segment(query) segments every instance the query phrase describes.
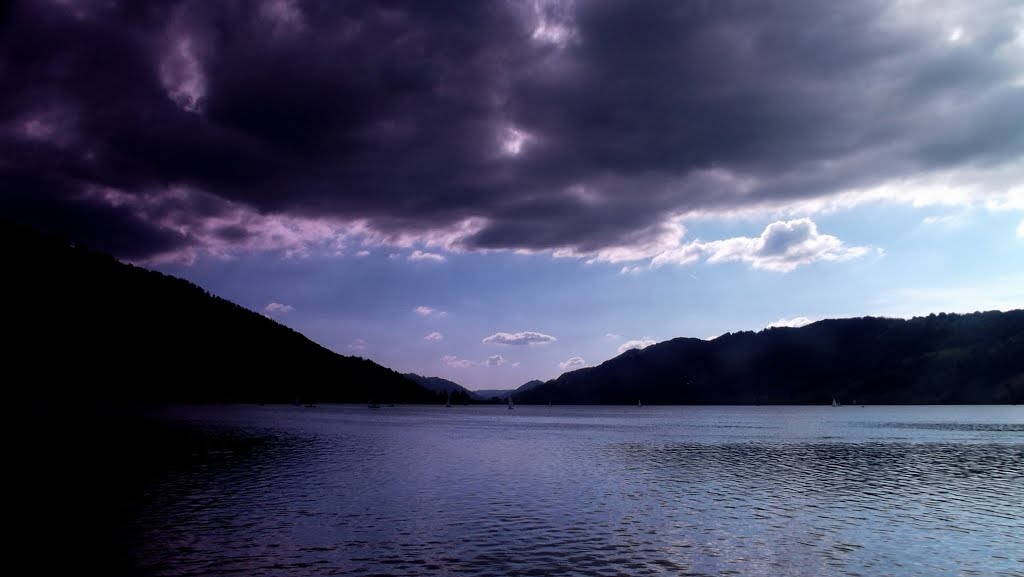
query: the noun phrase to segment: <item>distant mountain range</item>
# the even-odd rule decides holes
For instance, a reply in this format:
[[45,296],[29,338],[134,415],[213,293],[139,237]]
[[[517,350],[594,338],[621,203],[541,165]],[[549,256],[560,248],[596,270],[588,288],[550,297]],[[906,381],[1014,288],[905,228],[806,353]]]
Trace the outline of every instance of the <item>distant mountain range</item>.
[[10,393],[46,404],[66,400],[95,400],[127,402],[249,402],[444,403],[443,395],[429,390],[391,370],[363,358],[339,355],[273,320],[218,297],[187,281],[119,262],[112,257],[79,247],[63,239],[4,221],[0,225],[0,250],[5,278],[0,285],[0,297],[5,307],[3,330],[5,344],[3,372]]
[[431,391],[447,394],[450,390],[452,394],[452,403],[464,404],[470,402],[504,402],[510,394],[514,396],[545,383],[539,380],[532,380],[515,389],[498,389],[470,390],[459,384],[449,380],[438,377],[425,377],[411,372],[403,375]]
[[538,380],[531,380],[515,389],[487,389],[472,391],[474,398],[480,401],[499,401],[504,402],[511,394],[515,400],[520,393],[527,391],[540,385],[544,384],[544,381]]
[[933,315],[908,320],[873,317],[826,320],[798,328],[774,328],[761,331],[727,334],[710,341],[690,338],[678,338],[638,350],[631,350],[600,365],[573,371],[517,396],[517,403],[600,404],[829,404],[833,399],[842,404],[925,404],[1024,403],[1024,310],[1015,311]]
[[439,377],[428,377],[413,373],[407,373],[402,375],[425,388],[438,394],[445,397],[447,402],[449,392],[451,395],[450,400],[452,404],[465,404],[476,398],[473,392],[455,382]]
[[826,320],[802,327],[727,334],[710,341],[679,338],[625,353],[600,365],[573,371],[547,382],[531,381],[514,390],[470,391],[450,380],[396,372],[365,359],[339,355],[273,320],[218,297],[187,281],[122,263],[110,257],[10,222],[0,222],[0,251],[5,273],[0,296],[6,308],[3,327],[5,344],[3,373],[11,395],[42,403],[82,400],[163,403],[175,402],[358,403],[445,403],[450,390],[452,403],[504,401],[510,394],[519,404],[827,404],[834,400],[847,404],[1024,403],[1024,311],[932,315],[908,320],[872,317]]

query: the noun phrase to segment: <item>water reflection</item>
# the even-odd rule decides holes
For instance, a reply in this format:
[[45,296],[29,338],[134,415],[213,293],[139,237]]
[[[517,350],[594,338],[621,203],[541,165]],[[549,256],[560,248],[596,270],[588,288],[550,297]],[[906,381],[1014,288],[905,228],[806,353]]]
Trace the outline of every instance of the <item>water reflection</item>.
[[950,574],[973,570],[985,574],[1014,574],[1024,567],[1024,525],[1020,516],[1024,493],[1024,464],[1020,446],[934,443],[914,444],[899,443],[741,444],[715,445],[684,443],[656,445],[633,443],[609,448],[613,456],[640,464],[632,468],[647,477],[645,485],[661,517],[663,537],[670,534],[701,546],[710,558],[739,556],[761,567],[785,568],[785,574],[829,574],[833,573]]
[[831,413],[786,408],[757,412],[726,409],[700,411],[615,409],[548,410],[517,406],[517,411],[453,410],[372,411],[338,408],[309,413],[265,409],[202,415],[205,430],[261,439],[247,450],[220,447],[168,470],[149,487],[138,525],[143,537],[136,551],[137,567],[151,575],[208,575],[218,573],[257,575],[934,575],[1020,575],[1024,559],[1024,436],[987,412],[971,422],[994,425],[984,430],[963,428],[965,420],[944,422],[931,413],[862,412],[840,424]]

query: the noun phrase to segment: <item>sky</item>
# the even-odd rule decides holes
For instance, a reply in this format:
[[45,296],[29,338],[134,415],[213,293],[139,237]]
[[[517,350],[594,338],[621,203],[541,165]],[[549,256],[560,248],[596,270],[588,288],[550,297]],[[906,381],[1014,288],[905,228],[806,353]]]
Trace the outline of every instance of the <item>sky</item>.
[[135,264],[178,276],[283,323],[338,353],[365,357],[397,370],[447,378],[473,389],[508,388],[607,360],[626,350],[677,337],[713,338],[724,333],[859,315],[909,317],[931,313],[1024,308],[1024,4],[1016,0],[892,1],[415,1],[191,0],[142,2],[40,0],[0,3],[0,215],[63,234]]

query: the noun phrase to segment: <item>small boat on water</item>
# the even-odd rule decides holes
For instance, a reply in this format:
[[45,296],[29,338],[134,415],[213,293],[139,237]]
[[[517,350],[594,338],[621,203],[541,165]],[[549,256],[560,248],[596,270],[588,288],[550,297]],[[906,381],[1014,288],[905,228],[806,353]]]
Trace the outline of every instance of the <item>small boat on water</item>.
[[837,407],[841,406],[835,398],[833,398],[832,401],[832,405],[833,407]]
[[508,404],[507,408],[510,410],[514,409],[514,405],[513,400],[511,395],[509,395],[507,399]]

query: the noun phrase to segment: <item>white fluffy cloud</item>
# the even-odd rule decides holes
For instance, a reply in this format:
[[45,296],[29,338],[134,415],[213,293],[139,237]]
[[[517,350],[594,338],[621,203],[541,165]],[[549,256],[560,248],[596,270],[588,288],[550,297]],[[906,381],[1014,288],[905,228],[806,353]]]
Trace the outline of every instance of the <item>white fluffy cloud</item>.
[[429,341],[440,341],[444,338],[442,333],[434,331],[428,334],[429,335],[424,336],[424,340]]
[[446,312],[438,309],[427,306],[417,306],[413,311],[418,315],[425,317],[443,317],[447,315]]
[[1016,234],[1018,238],[1024,239],[1024,220],[1022,220],[1019,224],[1016,230]]
[[517,366],[519,363],[510,361],[501,355],[492,355],[483,361],[476,361],[460,358],[454,355],[446,355],[442,358],[442,362],[447,366],[454,368],[489,367],[506,366],[504,365]]
[[514,345],[536,345],[549,343],[558,340],[553,336],[537,332],[527,331],[522,332],[512,333],[499,332],[487,337],[482,340],[483,343],[493,344]]
[[282,313],[287,313],[292,311],[295,309],[291,305],[274,302],[272,302],[265,306],[264,311],[269,314]]
[[950,229],[961,228],[965,226],[968,222],[968,218],[966,214],[951,214],[953,215],[932,216],[928,216],[922,219],[922,224],[926,226],[941,227]]
[[468,368],[480,364],[466,359],[461,359],[453,355],[446,355],[442,357],[442,362],[447,366],[454,368]]
[[367,348],[367,344],[365,340],[360,338],[356,338],[347,345],[347,350],[354,352],[364,352]]
[[576,356],[558,364],[562,371],[566,371],[586,366],[586,362],[582,357]]
[[631,340],[624,343],[618,347],[618,351],[620,354],[632,349],[643,349],[656,343],[656,341],[648,339],[642,339],[640,340]]
[[[771,222],[758,237],[737,237],[706,242],[695,240],[661,252],[651,259],[650,268],[671,264],[678,265],[690,265],[703,260],[709,263],[738,261],[750,264],[753,268],[781,272],[789,272],[801,266],[820,261],[843,261],[863,256],[869,252],[869,248],[861,246],[848,246],[837,237],[819,232],[816,224],[810,218]],[[624,267],[623,272],[639,272],[643,267]]]
[[766,328],[778,328],[783,327],[798,328],[815,322],[803,316],[790,319],[782,318],[769,324]]
[[446,260],[444,256],[436,253],[424,252],[420,250],[416,250],[407,257],[409,261],[427,261],[442,262]]

